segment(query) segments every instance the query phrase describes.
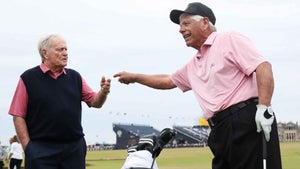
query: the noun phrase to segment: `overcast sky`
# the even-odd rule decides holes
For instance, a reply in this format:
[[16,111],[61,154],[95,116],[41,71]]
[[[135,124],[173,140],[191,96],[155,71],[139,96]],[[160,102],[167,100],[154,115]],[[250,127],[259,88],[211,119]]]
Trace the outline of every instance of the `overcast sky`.
[[[193,57],[196,52],[194,49],[186,47],[184,41],[178,31],[179,27],[170,21],[169,14],[172,9],[185,9],[190,1],[182,0],[111,0],[107,1],[95,0],[11,0],[7,1],[1,0],[0,13],[0,59],[1,76],[0,89],[0,140],[7,145],[9,137],[15,134],[12,117],[7,114],[20,74],[27,69],[37,65],[41,62],[37,49],[37,42],[43,36],[54,33],[62,35],[67,40],[69,51],[69,63],[67,67],[77,70],[96,92],[99,88],[101,76],[112,78],[113,74],[123,70],[142,73],[172,73]],[[300,78],[300,60],[299,56],[300,50],[299,32],[300,28],[300,1],[292,0],[283,1],[279,0],[236,0],[210,1],[200,1],[211,7],[216,16],[216,26],[219,32],[234,30],[239,32],[250,38],[265,57],[272,63],[275,80],[275,88],[272,103],[278,121],[285,122],[300,122],[300,92],[299,88]],[[126,85],[120,84],[116,79],[112,79],[111,92],[106,103],[102,109],[96,109],[88,108],[83,102],[83,111],[82,122],[88,143],[102,142],[115,143],[115,134],[112,128],[112,123],[129,123],[150,125],[160,130],[175,125],[193,126],[197,124],[202,113],[192,92],[183,93],[178,89],[167,91],[159,91],[136,84]]]

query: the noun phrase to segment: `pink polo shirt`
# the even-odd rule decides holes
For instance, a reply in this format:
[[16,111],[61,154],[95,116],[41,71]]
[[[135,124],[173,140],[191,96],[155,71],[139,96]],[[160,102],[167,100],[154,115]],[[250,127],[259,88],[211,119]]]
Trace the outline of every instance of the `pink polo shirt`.
[[221,33],[213,32],[208,38],[194,57],[185,65],[170,76],[175,85],[184,92],[192,89],[203,112],[203,117],[207,119],[211,117],[216,113],[236,103],[258,96],[256,77],[254,72],[258,65],[267,60],[258,52],[258,51],[249,39],[236,32],[229,32]]
[[[9,110],[9,114],[14,115],[12,116],[26,117],[27,109],[28,97],[25,85],[22,79],[20,77],[18,84]],[[92,101],[96,94],[87,84],[85,80],[82,77],[82,101],[86,102],[88,105]],[[43,72],[44,73],[48,73],[52,78],[56,79],[61,75],[66,73],[65,69],[63,69],[61,73],[57,74],[53,74],[50,70],[50,69],[46,67],[46,65],[42,63],[40,66],[40,67]]]

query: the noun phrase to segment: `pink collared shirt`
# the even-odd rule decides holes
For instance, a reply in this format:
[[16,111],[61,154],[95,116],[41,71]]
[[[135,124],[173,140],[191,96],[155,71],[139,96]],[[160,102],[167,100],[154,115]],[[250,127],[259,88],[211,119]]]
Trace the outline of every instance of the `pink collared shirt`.
[[[25,85],[22,79],[20,78],[13,97],[11,105],[9,110],[9,114],[15,116],[24,117],[25,119],[27,110],[28,97]],[[82,79],[82,101],[85,102],[89,105],[89,103],[91,103],[94,98],[96,94],[88,85],[85,80],[81,77]],[[56,79],[61,75],[66,73],[65,69],[61,70],[63,71],[57,74],[52,73],[48,67],[44,64],[42,63],[40,66],[40,67],[43,72],[44,73],[48,73],[52,78]]]
[[184,92],[192,89],[203,112],[203,117],[207,119],[211,117],[216,113],[236,103],[258,96],[256,77],[254,72],[258,65],[266,61],[266,60],[258,51],[249,39],[235,32],[218,33],[214,32],[208,38],[194,57],[185,65],[170,76],[175,85]]

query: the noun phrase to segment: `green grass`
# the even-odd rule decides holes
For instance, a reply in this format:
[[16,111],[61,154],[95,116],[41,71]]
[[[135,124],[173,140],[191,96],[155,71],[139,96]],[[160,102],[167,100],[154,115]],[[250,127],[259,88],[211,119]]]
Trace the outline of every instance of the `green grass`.
[[[184,148],[168,149],[164,149],[157,160],[158,165],[160,169],[211,169],[211,160],[213,157],[208,147],[203,148]],[[87,157],[87,169],[120,169],[124,162],[127,155],[126,150],[106,150],[104,151],[100,151],[88,152]],[[299,169],[300,163],[300,142],[293,142],[291,143],[281,143],[281,153],[283,169]]]
[[[157,159],[157,162],[160,169],[198,169],[200,165],[204,169],[209,169],[211,165],[212,154],[210,152],[209,148],[186,148],[168,149],[164,149],[161,153]],[[87,157],[87,169],[120,169],[124,162],[127,155],[127,150],[107,150],[105,151],[100,151],[88,152]]]
[[281,143],[280,147],[281,149],[281,154],[283,169],[299,169],[300,167],[300,142],[291,142],[289,143]]
[[[211,169],[211,160],[213,157],[208,147],[203,148],[187,148],[165,149],[163,150],[157,160],[157,163],[160,169]],[[127,156],[127,150],[104,150],[102,151],[91,151],[87,153],[87,169],[120,169],[124,162]],[[300,165],[300,142],[287,142],[280,144],[281,150],[281,154],[283,169],[299,169]]]

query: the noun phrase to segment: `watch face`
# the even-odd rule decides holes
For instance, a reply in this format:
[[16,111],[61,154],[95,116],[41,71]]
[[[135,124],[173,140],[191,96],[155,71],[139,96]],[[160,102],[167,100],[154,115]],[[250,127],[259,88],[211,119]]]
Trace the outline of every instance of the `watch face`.
[[117,131],[117,136],[120,137],[122,136],[122,131],[120,130]]

